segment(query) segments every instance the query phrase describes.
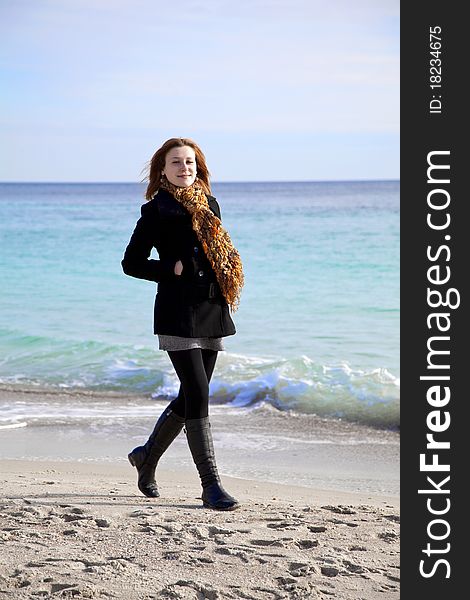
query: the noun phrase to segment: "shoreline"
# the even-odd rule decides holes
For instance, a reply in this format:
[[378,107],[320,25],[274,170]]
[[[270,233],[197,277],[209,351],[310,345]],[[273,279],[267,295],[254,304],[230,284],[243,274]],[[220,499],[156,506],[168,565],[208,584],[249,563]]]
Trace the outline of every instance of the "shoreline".
[[[278,410],[269,405],[250,408],[211,404],[210,415],[218,465],[221,473],[243,479],[342,491],[355,491],[399,496],[399,433],[335,419]],[[88,462],[127,463],[127,455],[132,448],[145,442],[157,419],[166,406],[166,402],[143,396],[128,397],[114,394],[98,395],[87,391],[78,394],[68,391],[61,393],[54,391],[49,397],[41,390],[13,391],[0,388],[0,402],[8,409],[3,416],[8,418],[15,414],[25,426],[0,430],[0,459],[25,459]],[[163,456],[160,467],[164,469],[194,468],[185,437],[182,432]]]
[[[313,489],[329,489],[335,491],[352,491],[399,496],[399,433],[340,420],[278,410],[268,405],[250,408],[211,404],[210,415],[218,465],[222,474],[249,480],[301,486]],[[5,428],[0,432],[0,459],[53,460],[89,463],[127,464],[127,454],[134,447],[144,443],[166,403],[149,397],[126,397],[107,394],[99,397],[93,394],[53,393],[50,399],[41,391],[8,392],[0,388],[0,400],[13,409],[3,417],[19,416],[19,427]],[[167,470],[194,469],[184,433],[181,433],[163,456],[160,467]]]
[[131,600],[157,598],[206,599],[249,598],[264,600],[269,598],[375,600],[379,595],[386,600],[399,600],[399,498],[394,496],[312,489],[222,476],[223,485],[242,503],[237,511],[220,512],[202,508],[199,480],[195,469],[157,469],[161,498],[151,499],[141,496],[136,486],[136,472],[130,465],[44,461],[1,460],[0,467],[2,490],[0,496],[0,542],[4,547],[0,560],[0,591],[19,599],[36,597],[117,598]]
[[[293,410],[299,414],[315,414],[328,418],[342,418],[381,429],[398,430],[400,425],[399,394],[399,377],[381,367],[366,369],[350,366],[345,362],[319,364],[305,355],[289,357],[235,354],[221,351],[210,387],[211,400],[214,404],[249,408],[264,403],[283,411]],[[44,349],[29,353],[16,364],[11,365],[10,370],[19,373],[18,377],[0,378],[0,393],[21,394],[25,395],[41,392],[51,401],[56,394],[65,397],[75,396],[82,399],[108,399],[152,397],[164,399],[169,402],[177,393],[179,384],[165,357],[156,355],[151,351],[130,347],[125,350],[116,348],[105,354],[106,358],[89,357],[84,341],[83,357],[72,342],[68,350],[60,347],[51,356],[52,365],[63,359],[63,369],[51,370],[46,363],[40,371],[41,362],[51,353],[48,341],[43,340]],[[5,355],[23,350],[15,347],[5,350]],[[70,357],[62,356],[62,351],[71,352]],[[22,360],[27,363],[21,372]]]

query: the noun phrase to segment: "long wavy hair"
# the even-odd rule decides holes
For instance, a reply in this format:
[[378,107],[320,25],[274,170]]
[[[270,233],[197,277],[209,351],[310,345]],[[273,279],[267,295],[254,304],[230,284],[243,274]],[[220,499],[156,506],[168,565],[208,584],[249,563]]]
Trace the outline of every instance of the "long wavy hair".
[[151,200],[159,188],[162,174],[165,164],[166,156],[169,151],[175,147],[182,147],[186,146],[190,147],[194,150],[195,154],[197,170],[197,177],[203,189],[207,194],[211,194],[210,175],[206,162],[205,156],[199,146],[192,140],[188,138],[170,138],[156,151],[144,169],[146,173],[142,181],[148,181],[145,197],[147,200]]

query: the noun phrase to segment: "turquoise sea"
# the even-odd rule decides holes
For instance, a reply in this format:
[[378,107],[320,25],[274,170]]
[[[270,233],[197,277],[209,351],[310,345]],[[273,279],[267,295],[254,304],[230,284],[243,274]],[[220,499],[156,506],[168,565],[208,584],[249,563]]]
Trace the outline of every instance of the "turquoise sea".
[[[277,410],[336,417],[380,427],[399,428],[399,181],[373,181],[363,182],[214,183],[213,192],[221,206],[223,222],[243,258],[246,282],[240,309],[233,315],[238,334],[225,339],[226,351],[220,353],[211,387],[211,403],[246,410],[265,404]],[[123,275],[120,262],[144,200],[144,185],[131,183],[39,184],[0,183],[0,385],[9,389],[88,390],[171,398],[179,386],[166,353],[159,350],[152,328],[155,285]],[[0,401],[0,428],[19,427],[47,411],[47,395],[43,405],[39,406]],[[60,409],[63,419],[76,413],[77,406],[63,404]]]

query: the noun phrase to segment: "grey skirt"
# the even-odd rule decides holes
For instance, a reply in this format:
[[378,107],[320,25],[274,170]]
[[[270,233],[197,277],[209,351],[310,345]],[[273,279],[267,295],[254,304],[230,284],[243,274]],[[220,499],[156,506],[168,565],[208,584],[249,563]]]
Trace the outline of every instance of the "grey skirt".
[[203,349],[207,349],[215,351],[221,351],[225,350],[222,337],[212,338],[207,337],[191,338],[168,335],[159,335],[158,336],[160,350],[171,351],[185,350],[198,348]]

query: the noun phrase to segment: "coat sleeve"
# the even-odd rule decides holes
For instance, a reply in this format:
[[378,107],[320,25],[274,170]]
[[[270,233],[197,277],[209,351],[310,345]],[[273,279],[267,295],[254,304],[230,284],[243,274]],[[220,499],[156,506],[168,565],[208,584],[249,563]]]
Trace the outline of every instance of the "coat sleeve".
[[174,260],[158,260],[149,258],[152,250],[158,237],[158,214],[154,211],[149,209],[149,205],[143,205],[141,209],[141,217],[137,222],[134,230],[121,262],[122,268],[125,274],[137,278],[156,282],[167,281],[174,275]]

